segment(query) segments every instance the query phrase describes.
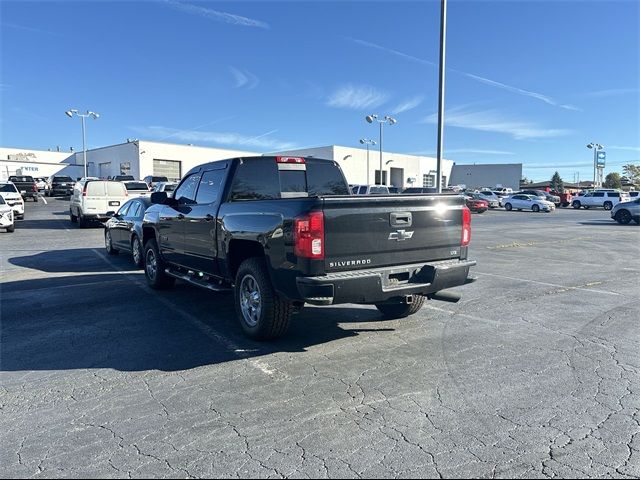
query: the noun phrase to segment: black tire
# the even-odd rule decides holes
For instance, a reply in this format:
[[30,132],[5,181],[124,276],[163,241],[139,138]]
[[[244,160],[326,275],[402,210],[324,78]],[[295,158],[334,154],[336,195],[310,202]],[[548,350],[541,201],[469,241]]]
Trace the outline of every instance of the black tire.
[[15,226],[14,224],[6,228],[6,231],[9,233],[13,233],[15,230]]
[[565,202],[560,205],[563,205],[561,206],[565,208],[569,206],[570,204],[567,202]]
[[166,266],[160,255],[156,240],[155,239],[151,239],[146,242],[144,250],[145,254],[145,276],[150,287],[154,289],[165,289],[173,286],[175,282],[175,278],[168,275],[165,271]]
[[88,223],[87,221],[82,214],[82,212],[80,209],[78,212],[78,224],[79,228],[86,228]]
[[587,210],[591,207],[586,205],[585,204],[584,209],[588,209]]
[[604,210],[611,210],[613,207],[612,202],[606,201],[608,202],[604,202],[603,206]]
[[75,215],[73,215],[72,211],[70,208],[69,214],[71,223],[77,223],[78,221],[78,217]]
[[264,258],[249,258],[242,263],[237,271],[234,292],[234,300],[237,316],[244,333],[249,337],[255,340],[268,340],[283,336],[288,330],[291,316],[294,310],[293,303],[279,296],[274,290],[269,277]]
[[617,212],[615,216],[615,220],[620,224],[621,224],[625,225],[630,223],[632,219],[632,217],[629,211],[625,209],[622,209]]
[[104,234],[105,238],[105,246],[106,250],[109,255],[115,255],[119,253],[119,250],[115,249],[113,246],[111,233],[109,229],[106,229]]
[[16,217],[15,218],[19,220],[24,220],[24,214],[20,215],[16,215]]
[[572,203],[572,207],[575,209],[580,209],[581,207],[581,202],[579,201],[575,201]]
[[415,294],[417,295],[413,295],[413,300],[411,303],[387,304],[375,304],[376,308],[388,319],[395,319],[404,318],[415,313],[423,307],[425,299],[424,295]]
[[538,211],[539,213],[540,208],[539,206],[534,204],[532,207],[532,211],[537,213]]
[[636,218],[635,220],[634,218],[635,223],[639,225],[640,225],[640,218]]
[[512,205],[510,203],[506,203],[504,207],[506,211],[511,211],[512,209]]
[[137,268],[142,268],[144,265],[144,251],[142,243],[137,235],[134,235],[131,243],[132,255],[133,260],[134,264]]

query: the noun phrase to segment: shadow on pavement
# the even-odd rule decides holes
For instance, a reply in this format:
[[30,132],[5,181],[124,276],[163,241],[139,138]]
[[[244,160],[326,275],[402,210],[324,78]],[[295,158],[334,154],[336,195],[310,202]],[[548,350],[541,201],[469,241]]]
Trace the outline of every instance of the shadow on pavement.
[[78,228],[77,226],[73,224],[69,221],[64,221],[53,219],[29,219],[27,215],[24,220],[16,222],[16,228],[25,229],[59,230]]
[[[143,272],[123,274],[111,270],[102,262],[104,273],[7,282],[2,284],[2,317],[0,371],[64,370],[94,368],[108,368],[123,371],[142,371],[149,370],[178,371],[281,352],[302,352],[310,347],[374,330],[379,332],[392,331],[376,309],[348,308],[321,308],[307,307],[292,319],[292,325],[286,337],[272,342],[255,342],[244,337],[236,318],[231,294],[217,294],[180,283],[166,291],[150,291],[135,282],[144,282]],[[380,328],[359,328],[358,323],[380,321]]]
[[[79,249],[56,250],[41,252],[36,254],[12,257],[8,259],[9,263],[16,266],[37,270],[48,273],[95,273],[112,271],[102,258],[98,255],[94,249],[88,248],[77,248]],[[121,266],[128,270],[134,269],[130,257],[125,254],[121,254],[113,257],[114,263],[119,267]],[[102,248],[97,250],[102,254],[105,250]],[[16,228],[20,228],[23,223],[19,223]],[[64,225],[64,222],[52,222]],[[5,287],[10,284],[4,284],[3,287]],[[38,220],[33,220],[33,222],[38,222]],[[42,220],[44,223],[48,220]]]

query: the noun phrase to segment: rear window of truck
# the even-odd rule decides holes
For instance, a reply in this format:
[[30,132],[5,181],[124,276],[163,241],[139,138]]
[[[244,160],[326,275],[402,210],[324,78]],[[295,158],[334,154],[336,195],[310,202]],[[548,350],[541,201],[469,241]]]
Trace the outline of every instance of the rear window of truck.
[[340,170],[333,162],[325,161],[306,161],[304,170],[296,169],[278,169],[278,165],[272,157],[262,159],[246,159],[237,167],[230,196],[230,200],[256,200],[275,199],[295,196],[298,192],[300,197],[313,196],[349,195],[349,190]]

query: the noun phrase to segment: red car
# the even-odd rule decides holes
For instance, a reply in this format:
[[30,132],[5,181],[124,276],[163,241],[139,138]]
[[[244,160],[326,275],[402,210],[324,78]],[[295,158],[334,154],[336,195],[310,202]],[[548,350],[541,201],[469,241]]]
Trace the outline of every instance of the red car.
[[481,198],[480,198],[478,194],[474,194],[472,195],[466,195],[465,198],[467,207],[473,212],[478,213],[482,213],[488,210],[489,206],[487,201]]

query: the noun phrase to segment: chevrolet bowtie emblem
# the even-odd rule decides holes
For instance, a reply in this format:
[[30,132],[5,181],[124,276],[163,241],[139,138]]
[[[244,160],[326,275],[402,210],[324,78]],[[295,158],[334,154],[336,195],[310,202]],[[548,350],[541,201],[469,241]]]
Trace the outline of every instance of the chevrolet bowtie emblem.
[[407,239],[411,239],[413,235],[414,231],[408,231],[401,229],[390,233],[388,239],[389,240],[403,241]]

